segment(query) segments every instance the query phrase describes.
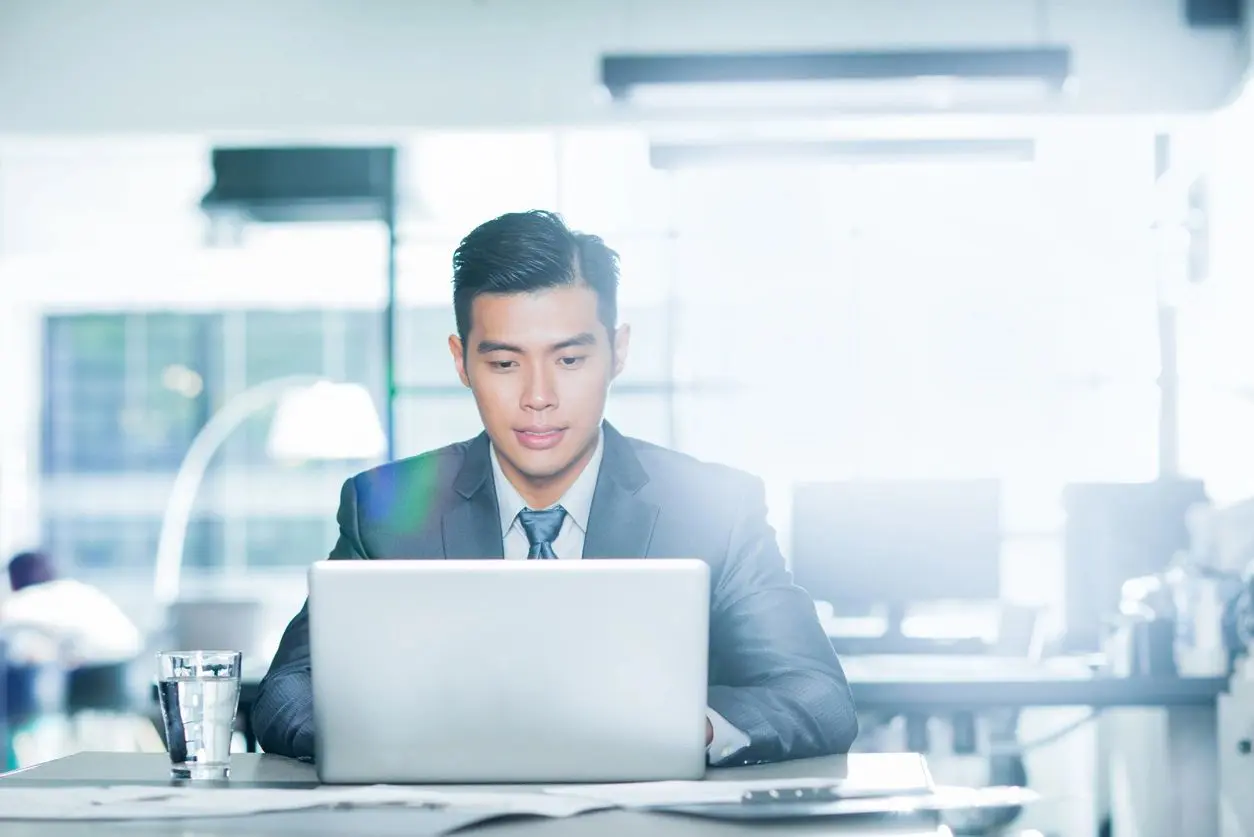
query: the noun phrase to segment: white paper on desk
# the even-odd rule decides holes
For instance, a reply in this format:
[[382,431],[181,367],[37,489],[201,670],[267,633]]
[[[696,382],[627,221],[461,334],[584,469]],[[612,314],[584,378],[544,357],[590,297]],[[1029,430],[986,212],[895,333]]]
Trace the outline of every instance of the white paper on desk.
[[752,780],[746,781],[713,781],[709,780],[648,782],[615,784],[555,786],[546,788],[545,794],[596,801],[619,807],[632,808],[711,803],[738,802],[746,792],[784,787],[799,789],[839,787],[840,779],[829,778]]
[[340,804],[345,806],[372,807],[410,804],[419,799],[428,804],[444,807],[489,809],[500,812],[556,818],[561,818],[613,807],[610,803],[585,798],[563,797],[530,791],[503,791],[460,789],[440,789],[390,785],[378,785],[338,791],[345,797]]
[[1011,787],[962,788],[958,787],[871,790],[854,786],[842,791],[838,780],[826,779],[785,780],[668,782],[548,788],[547,793],[581,795],[609,802],[623,808],[678,808],[716,804],[739,804],[746,792],[776,789],[835,788],[848,796],[829,803],[812,803],[824,806],[826,814],[840,815],[900,813],[1022,806],[1040,800],[1039,794],[1027,788]]
[[[1028,788],[1008,786],[974,788],[950,786],[936,789],[923,794],[891,795],[877,797],[847,798],[827,803],[816,803],[815,807],[821,807],[824,816],[878,815],[882,814],[899,815],[953,811],[971,811],[984,809],[1021,807],[1041,800],[1040,794]],[[777,817],[777,810],[770,814]]]
[[786,789],[832,788],[845,797],[882,797],[890,795],[917,795],[929,792],[933,787],[930,775],[925,769],[909,770],[876,768],[873,760],[864,763],[856,779],[843,776],[741,779],[707,777],[703,780],[554,786],[546,788],[546,793],[606,802],[618,807],[639,808],[674,805],[737,802],[748,792]]
[[1039,793],[1028,788],[1012,786],[968,787],[947,786],[935,788],[931,793],[914,796],[894,796],[882,798],[844,799],[835,803],[843,814],[853,814],[894,812],[907,813],[913,811],[950,811],[1018,807],[1037,802],[1042,798]]
[[153,786],[80,787],[0,787],[0,820],[137,820],[239,816],[319,808],[430,807],[484,810],[494,816],[510,814],[565,817],[608,807],[605,803],[584,799],[555,797],[537,793],[439,790],[421,787],[380,786],[304,789],[209,788]]

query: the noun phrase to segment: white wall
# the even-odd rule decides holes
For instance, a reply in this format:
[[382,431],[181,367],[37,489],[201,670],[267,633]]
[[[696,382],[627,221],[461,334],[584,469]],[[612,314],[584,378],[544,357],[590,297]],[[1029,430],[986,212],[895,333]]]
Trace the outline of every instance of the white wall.
[[1079,111],[1164,112],[1211,109],[1228,99],[1248,63],[1246,37],[1236,30],[1190,30],[1183,22],[1184,0],[686,0],[266,0],[108,0],[6,0],[0,6],[0,133],[260,131],[274,133],[408,126],[508,126],[602,122],[618,114],[598,95],[599,57],[603,51],[667,51],[777,49],[868,49],[919,46],[1004,46],[1063,43],[1075,49],[1076,95],[1065,106]]
[[1254,306],[1254,151],[1254,86],[1250,86],[1237,102],[1215,118],[1209,146],[1208,185],[1210,208],[1210,275],[1204,283],[1186,288],[1180,299],[1180,364],[1184,387],[1181,408],[1182,435],[1181,460],[1186,471],[1207,474],[1208,491],[1222,504],[1236,503],[1254,497],[1254,440],[1249,431],[1254,420],[1254,332],[1249,326]]

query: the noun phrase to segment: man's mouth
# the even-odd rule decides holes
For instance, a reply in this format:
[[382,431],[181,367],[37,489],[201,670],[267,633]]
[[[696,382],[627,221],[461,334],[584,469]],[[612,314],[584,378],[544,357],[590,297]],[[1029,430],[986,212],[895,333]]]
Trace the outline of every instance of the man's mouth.
[[538,450],[550,449],[560,443],[564,437],[565,429],[560,427],[544,426],[540,427],[531,427],[514,430],[516,437],[521,445],[529,449]]

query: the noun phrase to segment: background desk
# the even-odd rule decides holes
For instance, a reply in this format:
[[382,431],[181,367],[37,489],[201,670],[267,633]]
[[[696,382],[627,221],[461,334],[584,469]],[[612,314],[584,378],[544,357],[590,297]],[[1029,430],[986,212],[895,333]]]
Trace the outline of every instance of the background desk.
[[[965,714],[1048,707],[1087,707],[1101,713],[1098,775],[1104,797],[1115,763],[1135,766],[1149,758],[1157,764],[1145,777],[1145,798],[1130,801],[1128,818],[1138,823],[1140,835],[1220,834],[1218,702],[1228,688],[1228,678],[1112,677],[1095,674],[1082,660],[1062,658],[1035,663],[1026,659],[979,656],[882,656],[846,657],[844,661],[860,715],[941,717],[951,719]],[[1160,717],[1162,723],[1148,723],[1147,715]]]
[[[884,824],[838,825],[832,820],[794,826],[717,823],[676,816],[607,810],[562,820],[532,820],[486,824],[470,830],[503,837],[552,837],[595,834],[607,837],[647,834],[653,837],[698,837],[739,834],[822,834],[876,837],[883,835],[935,835],[948,833],[940,829],[915,826],[894,827]],[[166,784],[169,780],[168,758],[162,754],[106,753],[82,753],[0,777],[0,783],[36,785]],[[208,821],[196,820],[133,823],[3,823],[5,837],[75,837],[89,831],[98,835],[148,835],[152,837],[182,837],[193,833],[199,837],[235,837],[239,835],[292,835],[291,826],[267,828],[267,819],[277,815],[258,815]],[[867,759],[891,759],[899,762],[901,771],[918,771],[920,756],[906,754],[890,756],[854,756],[804,760],[784,764],[711,771],[710,777],[779,778],[856,776]],[[313,767],[309,765],[270,755],[242,754],[233,757],[231,785],[243,787],[311,786],[317,783]],[[319,811],[301,815],[309,820],[305,835],[359,837],[363,833],[359,811]],[[280,822],[292,823],[291,815],[285,814]],[[875,770],[882,775],[882,765]]]
[[1036,662],[1023,658],[987,656],[891,655],[848,656],[843,660],[859,712],[901,713],[959,711],[1053,707],[1086,707],[1101,709],[1145,707],[1214,709],[1219,696],[1227,689],[1227,678],[1113,677],[1094,673],[1083,659],[1063,658]]
[[[1067,660],[1041,664],[1021,659],[983,656],[879,655],[846,657],[844,662],[859,713],[933,713],[1050,707],[1090,707],[1096,709],[1155,707],[1215,711],[1217,700],[1227,687],[1227,678],[1123,678],[1096,676],[1081,661]],[[251,711],[263,672],[246,673],[241,692],[240,716],[249,753],[257,747],[251,724]]]

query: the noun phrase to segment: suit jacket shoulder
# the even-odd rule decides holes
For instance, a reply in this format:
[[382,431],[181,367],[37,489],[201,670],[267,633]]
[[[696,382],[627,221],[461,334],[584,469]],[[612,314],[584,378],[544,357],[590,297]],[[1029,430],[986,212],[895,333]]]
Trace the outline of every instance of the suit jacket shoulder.
[[629,442],[649,480],[640,493],[641,497],[659,506],[662,544],[688,544],[690,549],[699,549],[698,556],[709,559],[717,572],[727,552],[734,529],[744,524],[746,515],[765,515],[765,493],[762,481],[750,473],[725,465],[703,461],[692,456],[631,438]]
[[698,494],[724,501],[733,501],[761,488],[761,480],[752,474],[723,464],[707,462],[687,454],[631,437],[623,437],[639,460],[651,483],[655,483],[666,493]]
[[704,559],[711,567],[713,583],[717,588],[726,577],[731,562],[744,543],[746,536],[775,535],[767,524],[764,486],[760,479],[744,471],[724,465],[702,461],[692,456],[635,439],[627,439],[648,480],[637,495],[660,508],[649,553],[656,557],[690,557]]
[[399,535],[420,540],[439,537],[441,517],[455,501],[457,495],[454,487],[474,438],[378,466],[359,473],[350,480],[356,506],[358,527],[368,554],[378,554],[372,543],[380,538]]

